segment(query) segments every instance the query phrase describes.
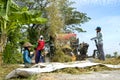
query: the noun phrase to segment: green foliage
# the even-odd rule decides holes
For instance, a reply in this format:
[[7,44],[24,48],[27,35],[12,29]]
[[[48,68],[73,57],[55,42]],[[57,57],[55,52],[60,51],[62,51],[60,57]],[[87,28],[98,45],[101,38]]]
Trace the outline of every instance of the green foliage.
[[111,54],[106,54],[106,58],[112,58]]
[[15,31],[10,31],[10,33],[8,35],[8,41],[15,45],[17,48],[18,45],[18,41],[19,43],[21,36],[22,38],[22,35],[20,31],[20,26],[18,26],[18,27],[13,30]]
[[[13,64],[18,63],[22,63],[23,61],[22,54],[18,52],[16,47],[12,44],[8,43],[5,48],[5,49],[3,53],[3,63]],[[12,49],[11,50],[11,48],[12,48]]]
[[38,30],[33,28],[28,28],[28,38],[30,41],[30,43],[35,44],[36,44],[39,36],[36,34],[38,34]]
[[[29,23],[40,24],[44,23],[48,20],[44,18],[40,18],[41,14],[41,12],[36,10],[28,10],[30,11],[27,10],[25,11],[12,12],[9,18],[10,20],[15,21],[17,21],[20,25],[20,23],[23,24],[31,24]],[[14,17],[16,18],[13,18]]]
[[[31,23],[38,24],[42,24],[46,22],[48,20],[44,18],[41,18],[41,12],[37,10],[30,10],[25,7],[22,7],[22,8],[19,6],[14,2],[12,1],[14,0],[6,0],[4,1],[2,0],[0,4],[0,27],[1,25],[0,30],[1,34],[0,39],[1,39],[0,42],[0,47],[1,45],[3,49],[4,48],[6,44],[8,38],[6,38],[10,36],[11,38],[10,34],[14,32],[18,26],[18,25],[22,26],[20,25],[27,24],[33,24]],[[14,37],[16,37],[15,35]],[[2,52],[1,50],[0,52]]]
[[84,13],[78,11],[73,7],[70,6],[75,3],[73,2],[69,2],[69,0],[65,0],[64,4],[60,7],[60,9],[62,13],[63,18],[65,23],[64,30],[67,31],[73,32],[76,31],[80,32],[84,32],[86,31],[82,30],[81,25],[82,24],[90,20],[91,18],[86,15],[88,14]]
[[118,56],[118,52],[115,52],[113,53],[115,58]]
[[[56,49],[57,50],[59,50],[56,46],[60,46],[58,45],[56,45],[56,34],[58,34],[64,31],[65,32],[66,30],[70,32],[76,31],[81,32],[86,32],[80,27],[80,23],[81,24],[90,20],[89,16],[88,18],[87,15],[87,14],[80,12],[76,10],[74,9],[76,8],[70,7],[73,2],[69,2],[69,0],[41,0],[33,1],[33,2],[31,5],[28,1],[30,0],[22,0],[23,6],[19,4],[19,5],[23,7],[25,6],[28,7],[26,8],[22,8],[22,10],[16,13],[15,11],[14,13],[12,12],[11,14],[17,17],[14,19],[13,20],[20,24],[21,23],[26,23],[24,22],[28,23],[31,22],[35,23],[35,24],[31,27],[29,27],[27,28],[28,34],[27,36],[29,40],[32,44],[36,44],[36,42],[40,34],[45,35],[45,37],[52,36],[54,40],[53,41],[54,44]],[[38,12],[35,11],[39,11],[40,13],[39,9],[43,13],[39,14],[40,17],[41,15],[41,14],[46,18],[48,18],[48,23],[44,25],[38,24],[36,24],[37,20],[38,21],[42,20],[43,23],[46,22],[46,19],[40,19],[36,18],[38,15]],[[29,18],[33,17],[33,13],[37,15],[34,15],[34,20]],[[65,57],[70,57],[65,55],[63,55],[61,56],[62,59],[62,56],[66,59]],[[17,21],[19,20],[23,20],[21,22]],[[26,9],[29,8],[30,11],[27,11],[29,9]],[[60,53],[61,52],[57,51],[56,52]],[[15,0],[18,1],[22,1],[20,0]],[[54,57],[55,61],[57,60]],[[32,10],[33,8],[34,10],[34,11]],[[12,18],[13,17],[9,18],[12,19]],[[63,53],[62,51],[61,54]],[[60,54],[55,54],[58,55]],[[66,60],[62,60],[65,61],[66,61]],[[27,20],[29,21],[26,21]]]

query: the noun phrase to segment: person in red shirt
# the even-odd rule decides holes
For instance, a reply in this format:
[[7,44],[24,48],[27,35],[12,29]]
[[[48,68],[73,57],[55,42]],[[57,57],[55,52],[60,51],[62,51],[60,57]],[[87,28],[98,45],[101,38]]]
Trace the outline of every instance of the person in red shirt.
[[45,42],[43,39],[43,36],[41,34],[39,41],[38,39],[38,44],[36,50],[36,52],[35,63],[44,62],[44,59],[42,55],[42,50],[44,50]]

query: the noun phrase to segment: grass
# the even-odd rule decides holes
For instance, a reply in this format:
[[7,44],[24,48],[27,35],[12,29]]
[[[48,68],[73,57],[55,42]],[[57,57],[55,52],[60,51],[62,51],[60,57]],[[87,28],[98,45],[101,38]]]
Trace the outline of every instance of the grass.
[[[0,68],[0,80],[4,80],[6,75],[12,71],[13,70],[17,68],[19,68],[21,67],[17,64],[3,64],[5,65],[1,65]],[[34,76],[31,76],[27,78],[22,78],[22,77],[11,79],[9,80],[36,80],[36,75],[32,75]]]
[[120,57],[116,57],[118,58],[108,58],[104,61],[103,61],[96,59],[95,62],[106,64],[111,64],[116,65],[120,64]]
[[0,75],[0,80],[4,80],[5,76],[10,72],[15,69],[18,68],[18,65],[14,64],[15,65],[11,64],[7,65],[9,64],[4,64],[0,66],[0,73],[1,77]]

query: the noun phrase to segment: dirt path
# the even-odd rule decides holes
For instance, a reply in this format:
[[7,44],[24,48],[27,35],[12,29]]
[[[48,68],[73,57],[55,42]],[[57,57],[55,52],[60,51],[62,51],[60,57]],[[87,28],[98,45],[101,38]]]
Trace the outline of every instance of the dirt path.
[[120,70],[115,70],[113,71],[107,71],[97,72],[93,72],[85,74],[74,75],[72,74],[49,74],[45,75],[38,79],[39,80],[120,80]]

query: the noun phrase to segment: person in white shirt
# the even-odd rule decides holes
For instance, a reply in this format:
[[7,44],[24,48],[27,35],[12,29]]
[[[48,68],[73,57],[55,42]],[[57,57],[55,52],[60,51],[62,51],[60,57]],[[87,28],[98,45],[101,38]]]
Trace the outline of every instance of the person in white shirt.
[[98,51],[100,55],[99,59],[101,60],[105,60],[105,55],[104,57],[105,53],[104,55],[103,45],[103,41],[102,36],[103,38],[101,31],[101,27],[98,26],[96,29],[96,33],[97,33],[96,37],[91,38],[91,40],[96,40],[97,42],[96,47],[97,45]]

